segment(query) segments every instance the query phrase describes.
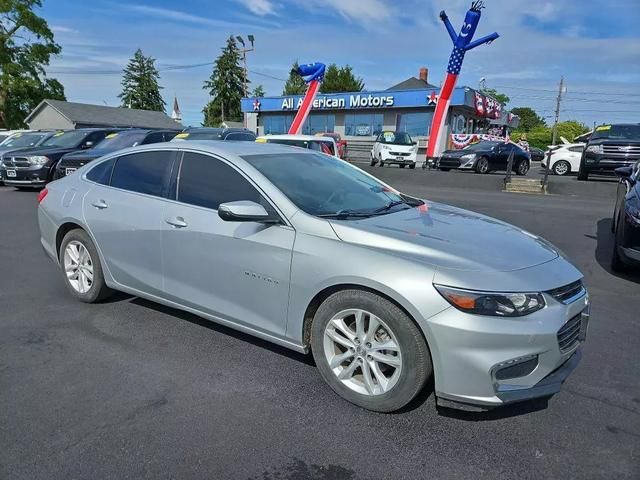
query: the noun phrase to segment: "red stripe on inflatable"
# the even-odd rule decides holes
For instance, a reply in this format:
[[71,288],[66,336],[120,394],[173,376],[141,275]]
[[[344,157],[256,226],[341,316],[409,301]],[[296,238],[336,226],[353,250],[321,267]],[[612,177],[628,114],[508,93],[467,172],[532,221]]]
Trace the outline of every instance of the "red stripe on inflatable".
[[288,132],[290,134],[299,134],[306,119],[309,113],[315,97],[319,89],[320,83],[318,80],[312,80],[309,85],[302,103],[292,123]]
[[453,74],[448,73],[445,78],[445,81],[438,99],[432,122],[427,149],[427,158],[434,158],[440,132],[446,119],[446,115],[450,99],[456,83],[458,76]]

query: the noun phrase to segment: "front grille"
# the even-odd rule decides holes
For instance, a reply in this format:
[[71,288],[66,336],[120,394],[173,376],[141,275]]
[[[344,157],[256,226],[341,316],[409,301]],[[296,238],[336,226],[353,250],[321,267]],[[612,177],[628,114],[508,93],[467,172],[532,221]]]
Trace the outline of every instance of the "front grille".
[[582,314],[578,314],[566,322],[557,333],[557,339],[560,351],[564,353],[570,350],[578,340],[579,334],[580,334]]
[[460,166],[460,162],[459,158],[445,157],[441,157],[438,163],[438,166],[443,167],[447,167],[456,168]]
[[31,166],[27,158],[23,157],[3,157],[3,162],[7,168],[25,168]]
[[546,292],[557,300],[563,303],[571,303],[570,300],[578,296],[585,291],[585,290],[581,280],[574,282],[569,284]]
[[78,168],[89,162],[89,160],[85,159],[68,159],[64,158],[59,164],[59,168]]
[[610,155],[631,155],[636,156],[640,155],[640,146],[615,145],[603,145],[603,153]]
[[409,152],[395,152],[391,151],[390,154],[390,155],[397,156],[409,156],[412,154]]

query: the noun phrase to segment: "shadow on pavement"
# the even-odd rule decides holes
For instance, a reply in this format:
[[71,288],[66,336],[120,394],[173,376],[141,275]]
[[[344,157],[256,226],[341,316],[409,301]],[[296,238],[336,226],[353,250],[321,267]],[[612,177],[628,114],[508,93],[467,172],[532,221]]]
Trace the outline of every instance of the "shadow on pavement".
[[248,334],[244,333],[184,311],[165,306],[136,296],[130,303],[154,310],[158,312],[173,316],[208,329],[252,344],[311,366],[315,365],[312,355],[307,355],[300,353]]
[[547,409],[550,396],[530,400],[507,405],[495,408],[485,412],[470,412],[441,407],[438,407],[438,413],[443,416],[460,420],[477,422],[490,421],[494,421],[512,417],[519,416]]
[[597,221],[597,244],[595,254],[596,260],[601,267],[609,273],[619,278],[634,282],[635,283],[640,283],[640,271],[618,272],[614,272],[611,268],[611,261],[614,244],[614,235],[611,231],[612,225],[612,218],[605,218]]

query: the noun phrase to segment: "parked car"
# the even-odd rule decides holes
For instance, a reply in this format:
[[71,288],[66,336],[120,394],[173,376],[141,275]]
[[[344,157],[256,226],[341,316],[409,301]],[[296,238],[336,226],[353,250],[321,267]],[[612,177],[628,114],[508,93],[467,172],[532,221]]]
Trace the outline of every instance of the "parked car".
[[50,137],[54,132],[38,131],[33,132],[21,133],[15,133],[4,140],[0,145],[0,185],[4,184],[3,170],[2,155],[9,154],[40,145]]
[[614,234],[614,245],[612,255],[611,266],[614,271],[621,272],[627,270],[631,267],[640,268],[640,161],[633,166],[617,168],[615,172],[620,179],[617,191],[616,200],[612,221],[612,230]]
[[117,290],[187,311],[300,352],[312,352],[322,377],[342,397],[364,408],[385,412],[397,410],[412,400],[433,376],[438,404],[453,408],[482,409],[554,394],[579,361],[589,318],[589,297],[582,283],[582,275],[554,246],[538,236],[487,216],[405,195],[349,163],[315,151],[281,145],[246,142],[195,142],[184,152],[184,145],[169,142],[114,152],[49,185],[39,196],[38,218],[43,249],[59,267],[68,292],[81,302],[98,302]]
[[318,151],[330,155],[340,158],[338,155],[338,149],[333,137],[304,135],[283,134],[279,135],[271,135],[261,136],[256,139],[256,143],[271,143],[291,146]]
[[513,143],[507,143],[495,141],[483,141],[470,145],[460,150],[446,150],[436,162],[436,167],[443,171],[448,171],[452,169],[473,170],[478,173],[484,174],[494,171],[507,171],[508,159],[512,151],[514,155],[512,170],[519,175],[526,175],[530,168],[531,164],[531,160],[529,154],[521,148]]
[[9,155],[5,154],[0,158],[3,164],[1,173],[6,185],[11,185],[19,188],[43,186],[52,180],[57,164],[62,156],[74,151],[92,148],[109,134],[118,131],[118,129],[77,129],[79,130],[58,131],[38,146]]
[[597,127],[590,137],[583,152],[578,173],[578,180],[588,180],[590,173],[596,173],[613,174],[616,169],[620,167],[631,166],[640,160],[640,123],[635,124],[616,124],[604,125]]
[[378,162],[382,168],[386,164],[396,164],[401,168],[408,167],[415,170],[418,145],[407,132],[382,131],[378,135],[373,145],[370,155],[371,160],[370,165],[375,166]]
[[63,156],[57,166],[54,175],[54,179],[59,179],[74,172],[80,167],[108,153],[133,146],[165,142],[169,141],[179,132],[171,130],[130,129],[112,133],[108,135],[92,149],[69,153]]
[[16,134],[20,133],[24,133],[31,132],[31,130],[25,129],[20,129],[16,130],[0,130],[0,145],[2,145],[5,141],[9,139]]
[[339,133],[331,132],[319,132],[315,134],[316,136],[329,137],[333,138],[336,144],[339,158],[347,161],[348,149],[347,141],[343,139]]
[[529,153],[532,161],[542,161],[545,156],[545,151],[537,147],[531,147],[530,145],[529,149]]
[[[585,143],[576,143],[574,144],[567,144],[551,146],[548,147],[551,153],[550,169],[552,170],[554,174],[561,176],[578,172],[583,151],[585,147]],[[547,157],[546,155],[541,163],[542,168],[547,168]]]
[[215,140],[255,141],[256,135],[251,131],[245,128],[219,128],[199,127],[187,128],[182,132],[177,134],[171,141]]

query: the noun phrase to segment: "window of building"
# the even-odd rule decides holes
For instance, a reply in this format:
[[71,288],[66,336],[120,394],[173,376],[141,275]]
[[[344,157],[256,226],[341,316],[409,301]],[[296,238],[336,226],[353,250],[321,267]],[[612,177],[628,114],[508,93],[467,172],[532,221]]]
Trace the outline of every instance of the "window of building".
[[111,177],[111,186],[135,192],[157,196],[162,196],[164,187],[169,177],[172,164],[173,155],[173,151],[152,151],[126,155],[118,158]]
[[303,134],[313,135],[319,132],[321,133],[326,132],[334,132],[335,124],[335,114],[317,114],[311,113],[307,118],[303,127]]
[[178,200],[185,203],[212,209],[217,209],[220,204],[226,202],[246,200],[264,204],[262,197],[259,193],[243,176],[230,166],[221,161],[207,155],[185,152],[183,159],[180,174],[178,189]]
[[288,132],[290,126],[293,121],[293,115],[265,115],[263,118],[263,126],[265,135],[272,134],[284,134]]
[[432,120],[433,114],[432,112],[414,112],[410,113],[397,114],[396,129],[399,131],[405,132],[412,136],[428,136]]
[[383,113],[373,113],[369,114],[365,113],[357,113],[351,114],[349,113],[345,115],[345,135],[350,136],[376,136],[383,128]]

